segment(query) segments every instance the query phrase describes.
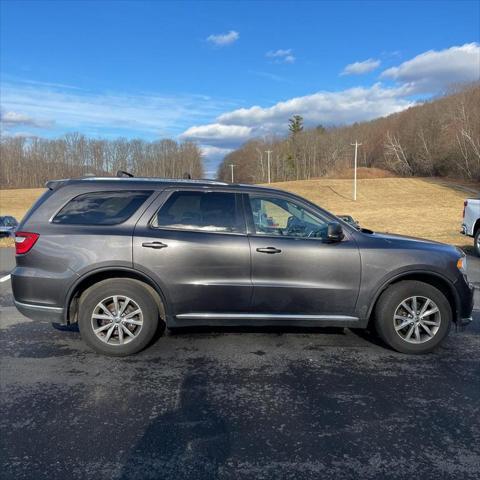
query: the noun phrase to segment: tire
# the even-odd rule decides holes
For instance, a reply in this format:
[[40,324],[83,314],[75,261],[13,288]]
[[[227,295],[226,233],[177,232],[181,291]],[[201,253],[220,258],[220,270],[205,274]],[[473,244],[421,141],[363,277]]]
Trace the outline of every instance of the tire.
[[[375,327],[381,339],[396,351],[408,354],[421,354],[431,352],[443,341],[448,334],[452,324],[452,311],[446,296],[439,290],[431,285],[417,281],[402,281],[388,287],[382,294],[375,307]],[[409,317],[416,302],[420,314],[425,303],[427,305],[423,314]]]
[[474,238],[474,250],[476,254],[476,255],[480,257],[480,228],[477,228]]
[[[137,353],[146,347],[152,340],[159,326],[159,311],[156,303],[147,289],[143,286],[142,282],[133,279],[115,278],[102,281],[92,286],[82,294],[79,304],[79,318],[78,322],[81,336],[85,343],[98,353],[111,356],[126,356]],[[114,311],[121,312],[122,307],[126,310],[120,315],[114,315]],[[117,297],[118,310],[115,310],[115,297]],[[102,330],[95,334],[94,328]],[[126,299],[130,300],[125,306]]]

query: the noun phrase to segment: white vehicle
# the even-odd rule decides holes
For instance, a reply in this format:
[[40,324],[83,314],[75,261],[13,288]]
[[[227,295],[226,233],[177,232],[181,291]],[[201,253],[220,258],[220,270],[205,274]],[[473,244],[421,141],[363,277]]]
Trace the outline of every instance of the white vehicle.
[[480,256],[480,198],[476,199],[471,198],[464,201],[463,220],[461,233],[470,237],[474,237],[474,249],[477,255]]

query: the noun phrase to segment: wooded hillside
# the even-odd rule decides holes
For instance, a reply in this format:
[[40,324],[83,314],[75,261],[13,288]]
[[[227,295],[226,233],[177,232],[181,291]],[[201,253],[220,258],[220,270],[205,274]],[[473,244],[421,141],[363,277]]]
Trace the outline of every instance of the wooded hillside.
[[90,139],[80,134],[75,133],[66,135],[62,138],[52,140],[33,137],[2,137],[0,144],[1,172],[0,179],[0,187],[42,187],[47,180],[61,178],[78,177],[86,174],[103,175],[113,175],[119,170],[127,170],[137,176],[153,176],[171,178],[182,178],[187,172],[193,178],[203,177],[201,150],[192,142],[178,143],[172,140],[163,140],[155,142],[148,142],[136,139],[132,140],[120,139],[114,140]]
[[268,140],[253,140],[226,156],[218,170],[219,179],[231,181],[230,164],[234,164],[235,182],[262,183],[268,181],[267,150],[271,150],[271,181],[300,180],[323,176],[337,170],[352,166],[354,148],[351,144],[357,140],[361,143],[358,153],[358,166],[384,168],[403,176],[450,176],[480,181],[480,84],[475,84],[456,93],[433,100],[386,117],[345,127],[303,129],[301,117],[291,118],[288,137]]

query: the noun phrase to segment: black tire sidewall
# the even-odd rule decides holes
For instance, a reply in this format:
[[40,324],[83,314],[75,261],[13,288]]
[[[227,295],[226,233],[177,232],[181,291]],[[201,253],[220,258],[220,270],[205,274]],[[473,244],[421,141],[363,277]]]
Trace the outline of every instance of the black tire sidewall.
[[[100,282],[89,288],[81,297],[79,307],[79,318],[78,322],[80,331],[82,338],[92,349],[101,354],[113,356],[127,356],[138,352],[145,348],[151,341],[157,330],[159,322],[159,315],[158,308],[154,300],[146,288],[142,286],[141,282],[131,279],[113,279]],[[112,295],[122,295],[127,296],[136,302],[142,310],[143,316],[143,323],[141,331],[136,338],[124,345],[119,346],[115,345],[108,345],[100,340],[94,333],[91,323],[91,316],[96,305],[102,300]]]
[[476,232],[475,236],[474,237],[474,250],[476,254],[476,255],[480,257],[480,248],[479,244],[480,232],[480,227]]
[[[431,285],[417,281],[403,281],[389,287],[381,296],[377,304],[375,311],[375,325],[378,333],[384,342],[398,352],[410,354],[418,354],[427,353],[435,349],[444,339],[448,334],[451,327],[452,319],[452,311],[447,298],[441,291]],[[407,298],[414,296],[424,296],[433,300],[440,310],[441,318],[440,328],[432,339],[422,344],[412,344],[407,342],[400,337],[395,330],[393,321],[393,317],[396,309],[401,302]]]

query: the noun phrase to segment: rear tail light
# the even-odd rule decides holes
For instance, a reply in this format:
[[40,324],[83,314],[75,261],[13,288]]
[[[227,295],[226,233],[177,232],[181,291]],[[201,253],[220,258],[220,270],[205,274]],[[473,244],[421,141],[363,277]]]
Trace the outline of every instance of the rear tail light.
[[468,202],[466,199],[464,202],[463,214],[463,218],[465,218],[465,213],[467,205],[468,207]]
[[17,231],[15,234],[15,240],[16,254],[23,254],[28,253],[36,242],[40,235],[36,233]]

